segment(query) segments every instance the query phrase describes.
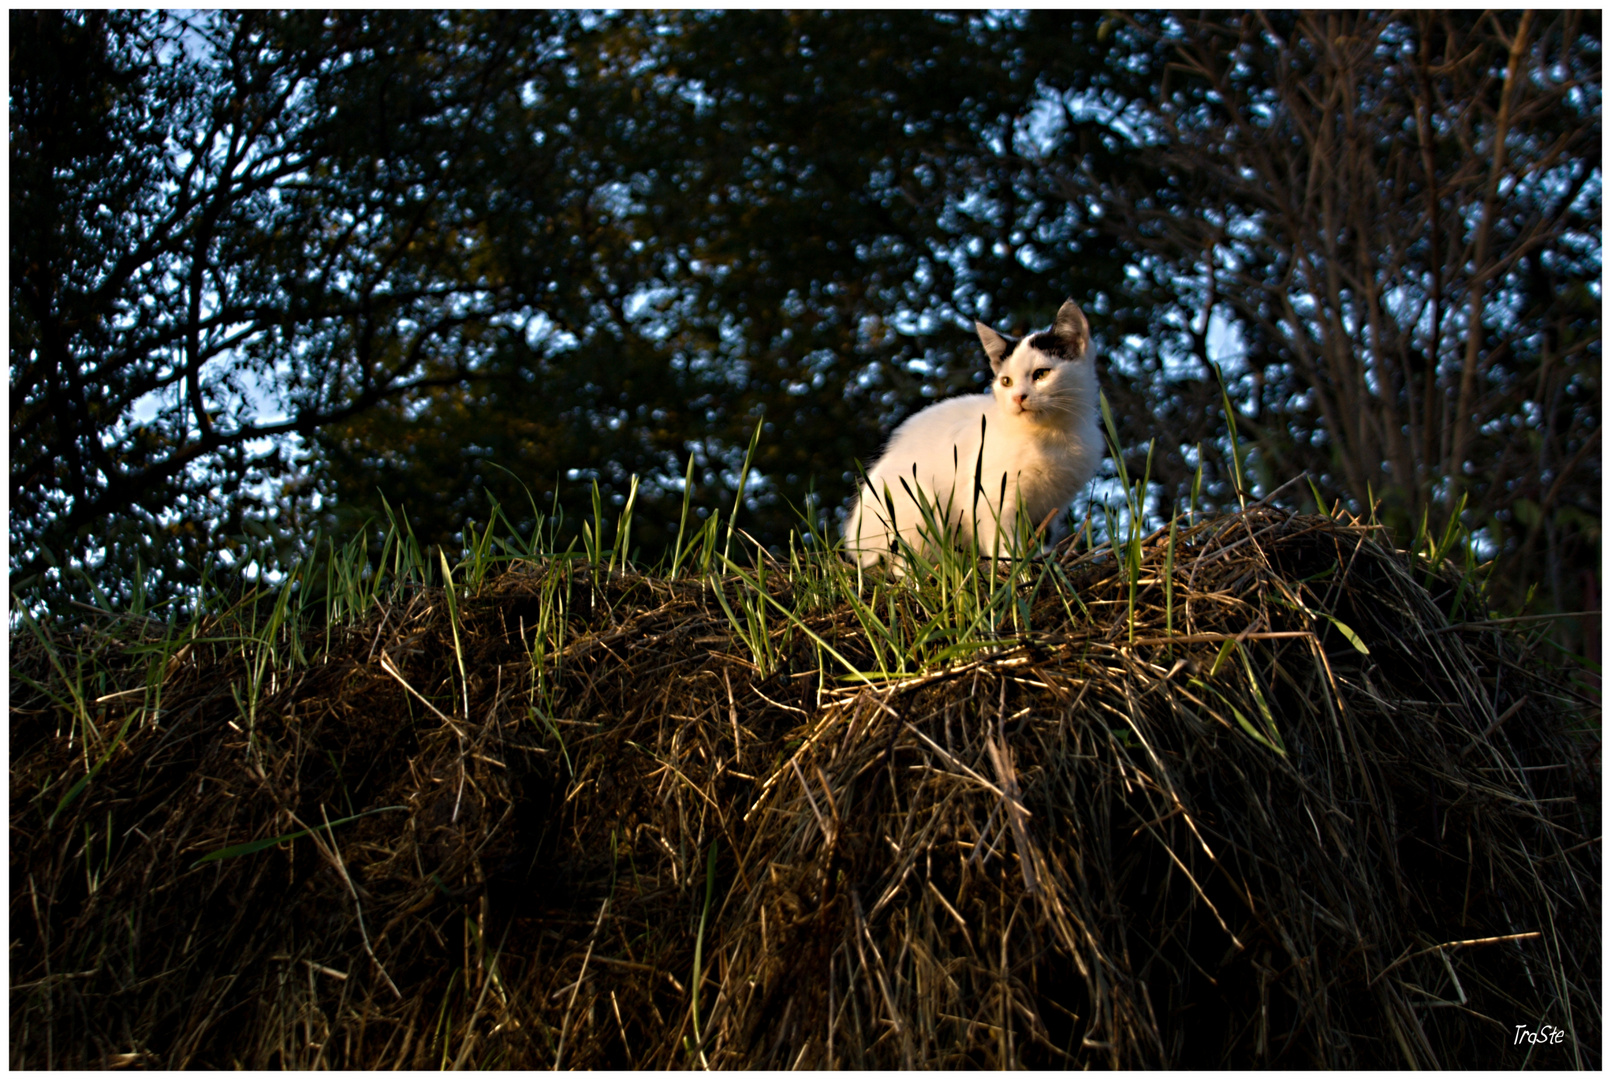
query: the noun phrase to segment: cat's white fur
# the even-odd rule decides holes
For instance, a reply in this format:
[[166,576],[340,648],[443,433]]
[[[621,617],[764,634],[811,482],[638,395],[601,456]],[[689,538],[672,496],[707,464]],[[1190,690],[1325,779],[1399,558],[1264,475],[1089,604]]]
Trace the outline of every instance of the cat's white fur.
[[1012,341],[980,322],[975,326],[993,370],[991,391],[941,401],[911,416],[894,431],[881,457],[868,472],[845,528],[847,553],[866,567],[886,557],[900,573],[896,535],[919,551],[932,551],[934,541],[915,498],[920,490],[936,517],[946,515],[964,544],[977,532],[980,552],[1001,555],[1015,545],[1020,512],[1032,529],[1069,503],[1094,475],[1104,454],[1099,424],[1099,391],[1086,318],[1071,300],[1061,305],[1051,330]]

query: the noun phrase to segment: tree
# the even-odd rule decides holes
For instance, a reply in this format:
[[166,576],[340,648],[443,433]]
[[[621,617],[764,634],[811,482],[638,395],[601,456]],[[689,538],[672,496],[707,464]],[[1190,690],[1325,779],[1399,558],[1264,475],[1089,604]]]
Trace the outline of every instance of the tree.
[[[726,13],[632,13],[600,20],[562,48],[571,83],[543,94],[587,92],[586,122],[544,126],[545,99],[529,93],[507,122],[512,131],[542,130],[542,142],[512,143],[481,181],[508,213],[487,234],[483,256],[509,276],[552,282],[533,302],[533,336],[510,344],[491,364],[497,376],[413,402],[402,400],[324,430],[320,438],[342,504],[355,519],[383,514],[376,492],[404,493],[418,535],[447,543],[467,519],[486,515],[486,491],[514,511],[528,505],[511,469],[547,511],[555,479],[574,523],[586,510],[590,480],[618,507],[639,475],[635,537],[651,555],[676,535],[685,462],[695,459],[696,506],[729,506],[756,421],[764,422],[744,525],[766,544],[785,545],[813,484],[819,506],[835,511],[851,497],[856,459],[871,460],[892,424],[929,398],[983,382],[986,367],[970,325],[974,318],[1043,325],[1066,295],[1084,296],[1122,274],[1117,258],[1078,263],[1074,238],[1037,235],[1017,177],[993,177],[1034,90],[1022,28],[980,17],[902,13]],[[559,153],[589,165],[566,164],[580,195],[575,213],[564,216],[519,197]],[[572,245],[577,262],[558,270],[534,264],[559,238]]]
[[[1200,18],[1137,16],[1111,28],[1157,89],[1127,96],[1092,124],[1128,130],[1138,168],[1104,175],[1079,155],[1080,118],[1072,116],[1047,159],[1071,201],[1100,200],[1117,235],[1173,312],[1147,350],[1208,374],[1210,319],[1234,328],[1242,353],[1227,360],[1224,372],[1265,491],[1306,470],[1326,493],[1361,511],[1374,505],[1403,541],[1423,523],[1438,534],[1457,513],[1499,561],[1495,579],[1512,602],[1541,580],[1556,611],[1594,606],[1599,504],[1600,55],[1598,15],[1579,12],[1489,14],[1429,12],[1406,15],[1221,13]],[[1209,379],[1197,398],[1219,394]]]
[[142,563],[154,590],[179,585],[223,537],[274,533],[292,549],[305,540],[294,483],[300,466],[286,441],[408,393],[457,384],[475,371],[498,316],[512,309],[511,289],[484,276],[462,236],[478,226],[477,207],[463,198],[478,160],[466,150],[517,67],[544,41],[544,19],[387,13],[387,17],[236,12],[191,18],[149,13],[12,12],[12,347],[12,588],[74,589],[74,570],[113,596],[128,592]]
[[1559,610],[1592,586],[1598,536],[1599,24],[1595,15],[1166,15],[634,12],[217,15],[13,13],[13,580],[68,594],[82,568],[114,595],[150,566],[164,589],[189,587],[184,566],[224,546],[238,568],[266,570],[304,550],[317,530],[345,535],[400,505],[423,542],[454,544],[494,493],[523,529],[556,496],[577,522],[593,481],[617,508],[640,479],[634,535],[649,559],[676,533],[685,463],[694,460],[695,506],[730,506],[754,425],[764,427],[743,524],[765,544],[786,545],[810,489],[828,510],[849,500],[855,468],[907,412],[984,379],[972,319],[1013,331],[1043,325],[1066,296],[1090,313],[1122,441],[1139,460],[1156,437],[1154,513],[1184,499],[1202,468],[1202,507],[1233,505],[1231,455],[1212,361],[1219,359],[1260,491],[1308,471],[1325,499],[1380,513],[1406,541],[1422,523],[1439,535],[1458,510],[1519,594],[1542,579]]
[[1026,267],[1011,215],[975,208],[961,181],[982,170],[1030,90],[1015,26],[980,17],[872,14],[278,15],[238,12],[188,17],[119,13],[12,15],[18,61],[13,67],[13,587],[87,595],[89,578],[115,597],[145,568],[147,590],[185,589],[208,554],[223,547],[237,570],[268,570],[304,551],[317,524],[343,533],[381,514],[380,494],[402,504],[426,542],[450,542],[493,482],[513,507],[525,501],[495,463],[537,488],[560,476],[574,508],[593,477],[618,505],[635,473],[646,481],[640,522],[674,521],[683,462],[695,456],[702,503],[727,503],[755,420],[766,417],[751,525],[768,542],[781,543],[814,476],[829,504],[849,497],[855,456],[871,457],[890,422],[920,398],[974,382],[982,368],[965,327],[975,315],[998,319],[1005,291],[1039,317],[1082,286],[1078,277],[1030,296],[1016,288],[1058,275],[1053,261]]

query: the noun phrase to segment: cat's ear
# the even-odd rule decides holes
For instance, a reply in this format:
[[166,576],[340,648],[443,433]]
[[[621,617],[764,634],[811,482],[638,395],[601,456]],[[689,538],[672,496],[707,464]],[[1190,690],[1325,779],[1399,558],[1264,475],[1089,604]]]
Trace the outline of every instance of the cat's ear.
[[994,371],[999,371],[1001,365],[1011,350],[1012,342],[983,323],[975,321],[976,330]]
[[1069,299],[1061,306],[1054,320],[1053,333],[1067,348],[1068,355],[1072,358],[1077,359],[1083,356],[1087,350],[1090,338],[1087,320],[1079,306]]

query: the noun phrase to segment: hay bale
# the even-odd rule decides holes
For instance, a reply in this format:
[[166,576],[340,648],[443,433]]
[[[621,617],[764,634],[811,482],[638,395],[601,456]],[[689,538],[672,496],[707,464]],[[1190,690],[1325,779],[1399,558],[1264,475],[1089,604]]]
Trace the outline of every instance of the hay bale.
[[[178,655],[138,620],[102,621],[12,644],[12,1066],[897,1068],[1599,1066],[1600,895],[1598,705],[1511,626],[1453,619],[1460,580],[1415,566],[1360,524],[1256,508],[1144,543],[1135,587],[1106,552],[1062,556],[1072,588],[1024,585],[1020,601],[1033,632],[912,677],[846,681],[841,661],[870,671],[880,663],[850,608],[793,596],[802,585],[774,573],[763,588],[804,615],[772,625],[763,658],[735,630],[744,583],[605,574],[557,560],[518,567],[462,598],[419,587],[352,624],[279,637],[278,654],[209,641],[205,625]],[[76,686],[67,658],[96,657],[97,684]],[[1553,1042],[1516,1041],[1548,1023],[1566,1034]],[[77,796],[61,796],[100,756],[106,759]]]

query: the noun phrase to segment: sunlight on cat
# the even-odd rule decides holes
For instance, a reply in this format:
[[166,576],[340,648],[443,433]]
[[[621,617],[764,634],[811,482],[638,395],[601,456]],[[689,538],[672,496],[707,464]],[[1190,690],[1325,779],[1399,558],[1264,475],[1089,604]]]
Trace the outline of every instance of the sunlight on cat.
[[1051,329],[1015,341],[978,322],[975,326],[994,373],[990,392],[949,398],[921,410],[896,428],[879,460],[868,471],[845,527],[846,553],[865,567],[887,558],[899,574],[901,541],[920,553],[933,554],[938,535],[965,545],[976,539],[981,553],[997,557],[1017,549],[1025,520],[1031,530],[1063,510],[1095,474],[1104,453],[1099,424],[1099,391],[1087,320],[1071,299],[1060,307]]

